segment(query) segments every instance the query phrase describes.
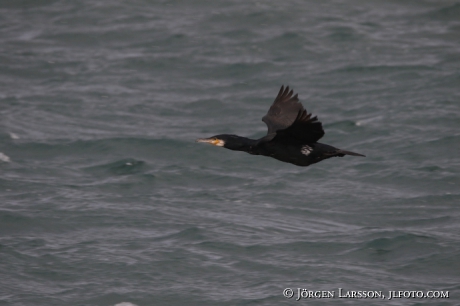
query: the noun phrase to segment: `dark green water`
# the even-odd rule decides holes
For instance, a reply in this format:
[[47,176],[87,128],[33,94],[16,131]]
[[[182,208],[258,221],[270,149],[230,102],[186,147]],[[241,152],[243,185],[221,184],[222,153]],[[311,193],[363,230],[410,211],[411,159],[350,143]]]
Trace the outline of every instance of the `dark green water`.
[[[126,302],[139,306],[154,305],[460,305],[460,1],[203,1],[104,1],[0,0],[0,305],[114,305]],[[194,143],[195,138],[226,133],[258,138],[267,131],[261,120],[283,83],[294,88],[306,108],[321,119],[327,133],[321,142],[368,155],[364,158],[350,157],[330,159],[304,169],[272,159]],[[325,299],[308,298],[297,301],[283,297],[284,288],[334,291],[337,296],[338,289],[382,291],[387,297],[390,290],[449,291],[449,299],[418,298],[372,299],[341,298]]]

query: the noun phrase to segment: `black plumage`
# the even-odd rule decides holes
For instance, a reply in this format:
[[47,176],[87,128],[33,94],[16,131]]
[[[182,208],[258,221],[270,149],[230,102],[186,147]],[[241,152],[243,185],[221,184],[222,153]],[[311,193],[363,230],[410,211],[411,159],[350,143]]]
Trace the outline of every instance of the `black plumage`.
[[242,136],[222,134],[207,138],[196,139],[200,142],[210,143],[217,146],[222,146],[230,150],[243,151],[255,155],[262,155],[272,157],[281,161],[291,163],[298,166],[308,166],[312,164],[331,157],[342,157],[346,155],[359,156],[364,156],[364,155],[336,148],[336,147],[316,142],[324,136],[324,131],[321,123],[316,116],[313,117],[311,113],[308,113],[299,101],[297,94],[293,96],[293,91],[286,87],[282,86],[275,100],[271,106],[268,112],[262,119],[266,124],[268,128],[267,135],[257,140],[249,139]]

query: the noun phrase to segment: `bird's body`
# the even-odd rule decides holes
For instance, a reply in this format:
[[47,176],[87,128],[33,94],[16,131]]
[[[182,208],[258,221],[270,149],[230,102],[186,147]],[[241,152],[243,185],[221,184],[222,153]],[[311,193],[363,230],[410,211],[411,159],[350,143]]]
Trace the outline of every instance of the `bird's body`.
[[203,142],[210,143],[217,146],[222,146],[230,150],[243,151],[255,155],[261,155],[268,156],[289,163],[299,166],[308,166],[331,157],[342,157],[346,155],[359,156],[365,156],[360,154],[336,148],[335,147],[317,142],[324,134],[321,122],[307,112],[299,101],[297,95],[293,96],[293,90],[289,91],[289,87],[282,86],[273,104],[270,108],[266,116],[262,119],[268,126],[268,134],[261,139],[255,140],[235,135],[230,135],[224,134],[197,140],[199,142]]

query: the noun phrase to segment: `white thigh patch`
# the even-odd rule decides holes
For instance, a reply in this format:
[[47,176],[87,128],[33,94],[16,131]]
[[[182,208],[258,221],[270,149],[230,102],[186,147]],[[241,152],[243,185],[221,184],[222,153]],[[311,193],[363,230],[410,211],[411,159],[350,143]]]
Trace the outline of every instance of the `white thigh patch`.
[[307,156],[311,153],[313,149],[309,146],[307,145],[303,145],[305,146],[301,147],[301,153]]

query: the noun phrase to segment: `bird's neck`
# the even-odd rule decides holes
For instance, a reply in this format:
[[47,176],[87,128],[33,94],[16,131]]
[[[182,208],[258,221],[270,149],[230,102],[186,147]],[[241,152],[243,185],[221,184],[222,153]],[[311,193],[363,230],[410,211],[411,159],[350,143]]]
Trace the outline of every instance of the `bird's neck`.
[[228,149],[238,151],[243,151],[254,154],[257,154],[256,149],[257,140],[250,139],[245,137],[237,136],[235,140],[230,143],[226,143],[225,146]]

